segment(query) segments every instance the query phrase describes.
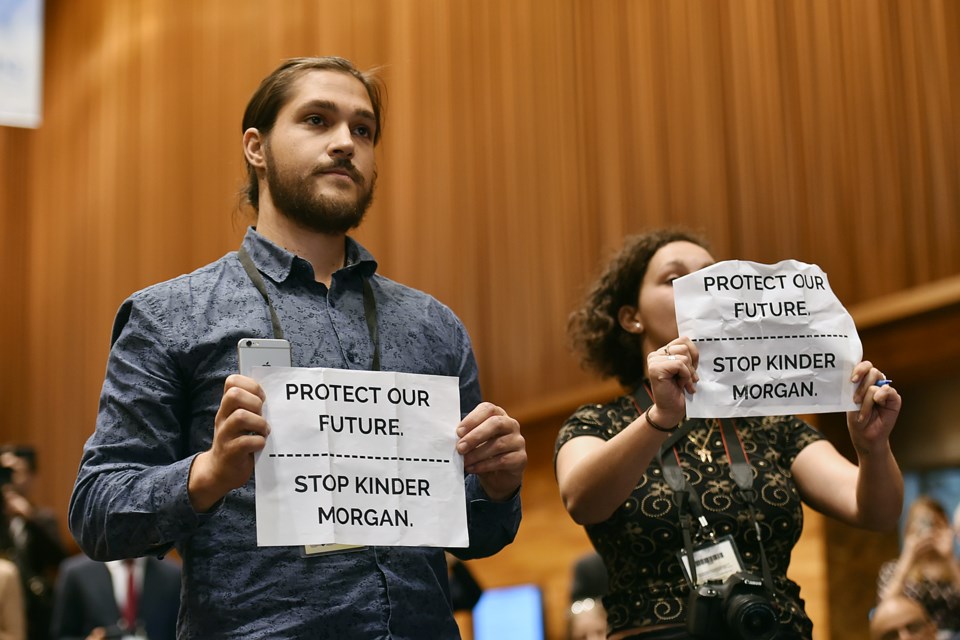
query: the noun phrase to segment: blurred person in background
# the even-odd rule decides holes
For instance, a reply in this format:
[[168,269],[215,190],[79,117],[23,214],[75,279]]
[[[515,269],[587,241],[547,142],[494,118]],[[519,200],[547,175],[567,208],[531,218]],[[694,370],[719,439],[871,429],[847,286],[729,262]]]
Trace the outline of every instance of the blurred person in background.
[[177,619],[179,609],[181,572],[178,563],[153,557],[103,562],[94,561],[82,553],[65,560],[60,569],[56,586],[51,634],[53,640],[103,640],[107,638],[135,637],[153,640],[175,640]]
[[[678,335],[672,282],[716,262],[701,238],[681,230],[660,230],[627,238],[570,320],[570,334],[586,365],[621,382],[628,393],[606,404],[583,405],[563,424],[556,442],[555,467],[563,503],[575,521],[583,525],[609,572],[610,588],[604,600],[611,639],[729,638],[724,602],[751,598],[749,613],[736,618],[752,631],[761,629],[780,640],[812,637],[812,624],[804,609],[799,586],[787,577],[791,551],[802,533],[802,503],[847,524],[878,530],[896,527],[901,509],[904,483],[888,442],[899,412],[902,398],[890,384],[876,385],[885,375],[868,361],[859,362],[850,373],[859,410],[846,413],[848,429],[859,463],[847,461],[818,431],[795,416],[748,417],[731,420],[685,419],[685,394],[697,391],[699,352],[691,338]],[[711,558],[723,587],[714,588],[698,581],[695,590],[678,557],[692,546],[685,539],[699,544],[699,564]],[[746,459],[748,478],[732,469],[733,454]],[[678,470],[682,487],[675,492],[664,475]],[[751,486],[742,490],[738,478]]]
[[569,621],[569,640],[605,640],[607,636],[607,616],[600,597],[594,598],[589,597],[574,601],[570,606]]
[[465,563],[461,561],[449,552],[445,552],[448,572],[449,588],[453,611],[472,611],[483,593],[483,589]]
[[0,640],[25,640],[26,633],[25,607],[19,573],[14,562],[0,556]]
[[[0,491],[0,640],[24,640],[26,636],[26,617],[21,578],[16,564],[13,560],[13,542],[10,536],[4,501],[5,492]],[[8,467],[0,467],[0,487],[11,483],[12,470]]]
[[568,640],[602,640],[606,639],[607,616],[601,600],[608,588],[608,580],[607,571],[599,554],[592,552],[579,558],[574,564],[568,618]]
[[7,526],[13,544],[12,557],[19,569],[26,607],[28,638],[32,640],[47,640],[49,627],[53,603],[53,587],[58,566],[66,556],[60,533],[58,521],[53,511],[34,502],[33,495],[38,469],[36,452],[32,447],[8,444],[0,448],[0,466],[9,470],[10,480],[2,487]]
[[954,546],[955,554],[956,556],[957,544],[960,544],[960,503],[954,509],[952,517],[952,527],[954,539]]
[[928,496],[920,496],[910,506],[905,523],[902,549],[899,558],[882,564],[878,578],[878,597],[881,604],[888,598],[896,596],[906,596],[917,601],[924,607],[936,626],[939,637],[949,637],[960,631],[960,569],[953,553],[954,535],[948,515],[941,503]]
[[938,640],[936,626],[930,618],[927,612],[921,604],[911,598],[901,595],[893,595],[883,600],[874,611],[869,624],[871,640]]

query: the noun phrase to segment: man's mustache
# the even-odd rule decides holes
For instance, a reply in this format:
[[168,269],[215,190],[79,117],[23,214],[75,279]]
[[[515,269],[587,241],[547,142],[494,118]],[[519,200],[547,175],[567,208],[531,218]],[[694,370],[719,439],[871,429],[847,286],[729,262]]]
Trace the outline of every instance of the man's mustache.
[[340,158],[331,163],[318,168],[314,172],[315,175],[319,175],[333,171],[342,171],[348,174],[351,179],[357,184],[362,186],[365,182],[363,176],[349,158]]

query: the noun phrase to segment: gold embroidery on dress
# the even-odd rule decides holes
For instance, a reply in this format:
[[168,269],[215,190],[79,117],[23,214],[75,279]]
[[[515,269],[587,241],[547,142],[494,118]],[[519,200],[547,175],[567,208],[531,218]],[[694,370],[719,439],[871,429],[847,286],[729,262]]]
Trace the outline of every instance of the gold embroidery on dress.
[[712,463],[713,459],[712,452],[708,449],[709,445],[709,441],[715,429],[717,422],[714,420],[710,420],[710,428],[702,442],[698,441],[695,437],[692,431],[687,434],[687,439],[695,446],[695,453],[699,458],[701,463]]

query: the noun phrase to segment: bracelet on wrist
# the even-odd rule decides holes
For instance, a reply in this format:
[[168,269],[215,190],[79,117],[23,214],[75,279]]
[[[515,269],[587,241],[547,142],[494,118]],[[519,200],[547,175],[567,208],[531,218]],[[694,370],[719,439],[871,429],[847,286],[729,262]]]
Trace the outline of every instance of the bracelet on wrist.
[[658,424],[652,420],[649,414],[652,405],[644,411],[643,416],[647,423],[654,429],[663,433],[671,433],[675,431],[679,426],[679,424],[673,427],[669,428],[664,427]]

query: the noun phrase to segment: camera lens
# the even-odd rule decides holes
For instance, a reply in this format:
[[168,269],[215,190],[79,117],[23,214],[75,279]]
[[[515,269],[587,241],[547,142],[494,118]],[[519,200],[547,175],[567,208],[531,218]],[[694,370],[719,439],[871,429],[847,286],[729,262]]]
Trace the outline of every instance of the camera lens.
[[252,347],[253,345],[253,341],[251,340],[247,340],[246,342],[246,346],[248,347]]
[[728,627],[737,633],[736,637],[745,640],[772,640],[780,629],[775,611],[767,600],[750,596],[742,596],[734,601],[728,609]]

